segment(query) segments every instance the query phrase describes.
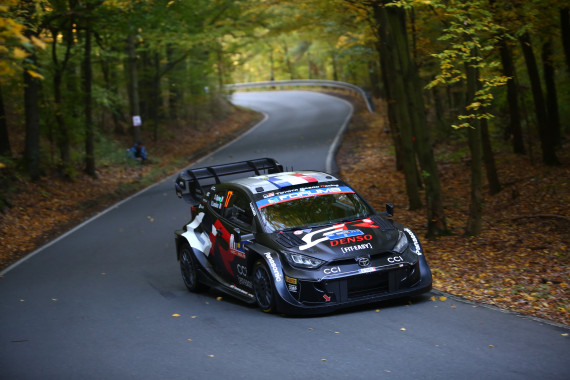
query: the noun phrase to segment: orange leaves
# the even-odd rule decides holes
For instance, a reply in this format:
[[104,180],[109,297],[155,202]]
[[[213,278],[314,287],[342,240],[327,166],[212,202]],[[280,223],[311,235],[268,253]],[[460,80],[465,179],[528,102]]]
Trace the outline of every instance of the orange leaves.
[[[570,149],[561,150],[561,160],[567,164],[553,168],[529,164],[528,157],[512,155],[509,147],[499,148],[496,153],[499,175],[504,190],[493,197],[485,193],[482,234],[474,237],[465,237],[463,228],[467,220],[470,180],[464,156],[455,146],[440,143],[436,152],[447,220],[451,235],[432,240],[422,239],[422,244],[432,271],[435,289],[473,300],[563,323],[570,324],[570,289],[568,285],[570,276],[570,227],[566,219],[570,212]],[[382,103],[376,116],[356,113],[337,157],[342,177],[348,181],[371,202],[378,211],[387,201],[395,204],[395,221],[408,225],[419,237],[426,233],[426,210],[407,211],[408,202],[401,172],[396,171],[391,136],[383,131],[388,128]],[[376,119],[374,128],[369,128],[371,117]]]

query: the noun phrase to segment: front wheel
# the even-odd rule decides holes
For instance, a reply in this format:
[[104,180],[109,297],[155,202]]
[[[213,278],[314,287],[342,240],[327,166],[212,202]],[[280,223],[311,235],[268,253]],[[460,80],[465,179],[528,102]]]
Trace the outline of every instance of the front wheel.
[[185,284],[189,291],[194,292],[198,292],[204,289],[206,287],[198,281],[197,267],[197,263],[194,257],[190,247],[188,244],[183,244],[180,249],[180,255],[179,260],[182,277]]
[[262,312],[271,313],[275,312],[275,291],[273,281],[267,265],[261,261],[257,261],[254,266],[253,271],[252,278],[254,291],[257,302]]

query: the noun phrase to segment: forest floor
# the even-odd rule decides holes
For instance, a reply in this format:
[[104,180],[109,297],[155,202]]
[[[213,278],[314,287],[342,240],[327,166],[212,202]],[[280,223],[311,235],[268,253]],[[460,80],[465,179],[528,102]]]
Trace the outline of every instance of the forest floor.
[[[566,145],[559,153],[561,166],[547,167],[537,162],[531,164],[528,156],[517,156],[511,153],[507,146],[496,148],[496,161],[503,190],[493,197],[485,193],[482,234],[475,237],[465,236],[463,228],[466,224],[470,190],[470,162],[463,143],[453,145],[437,144],[436,151],[444,197],[447,225],[451,234],[432,240],[421,238],[434,278],[434,288],[444,293],[570,326],[570,151]],[[182,134],[172,131],[170,138],[162,138],[157,146],[146,144],[151,158],[146,166],[126,162],[99,167],[97,180],[81,174],[72,183],[51,174],[34,184],[19,176],[12,182],[11,207],[0,215],[0,271],[59,235],[100,212],[119,200],[179,170],[201,155],[211,150],[213,141],[217,146],[255,124],[259,115],[241,110],[228,119],[197,129],[189,129]],[[426,233],[426,209],[409,211],[402,173],[395,170],[395,160],[390,135],[386,133],[386,120],[381,104],[375,114],[370,114],[356,102],[357,110],[336,157],[341,176],[371,202],[377,210],[382,211],[387,201],[395,205],[395,220],[410,227],[421,237]],[[451,298],[432,296],[432,302],[444,302],[447,307],[455,307]]]

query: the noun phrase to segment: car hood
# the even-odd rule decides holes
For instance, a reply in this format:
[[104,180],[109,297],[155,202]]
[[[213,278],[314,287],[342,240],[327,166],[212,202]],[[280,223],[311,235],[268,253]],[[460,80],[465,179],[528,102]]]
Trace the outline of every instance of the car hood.
[[327,261],[331,261],[341,258],[348,258],[392,250],[398,241],[399,231],[391,220],[387,220],[375,216],[370,218],[323,226],[275,233],[275,241],[291,251],[307,255]]

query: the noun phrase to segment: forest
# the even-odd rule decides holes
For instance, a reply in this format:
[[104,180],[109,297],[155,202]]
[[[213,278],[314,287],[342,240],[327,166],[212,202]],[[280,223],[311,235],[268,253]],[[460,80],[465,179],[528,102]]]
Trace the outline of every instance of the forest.
[[[437,167],[431,145],[441,139],[467,138],[472,162],[470,211],[467,232],[476,235],[481,229],[481,189],[485,172],[492,192],[500,191],[491,145],[494,139],[508,140],[516,154],[535,154],[546,165],[559,165],[558,152],[570,118],[570,33],[568,4],[563,1],[476,1],[472,2],[412,0],[398,1],[315,0],[303,1],[240,0],[192,1],[10,0],[1,7],[0,138],[3,172],[8,168],[36,180],[52,170],[72,181],[82,171],[95,178],[98,166],[116,149],[116,136],[127,135],[139,142],[143,135],[157,144],[171,125],[197,126],[204,120],[223,117],[225,84],[280,79],[327,79],[349,82],[367,89],[374,97],[388,101],[388,112],[398,166],[405,174],[405,185],[411,210],[426,204],[430,237],[446,232]],[[421,201],[419,189],[425,185],[426,199]]]
[[570,124],[570,5],[564,0],[476,0],[468,2],[447,0],[7,0],[0,7],[0,210],[4,219],[14,208],[16,195],[23,189],[58,179],[70,184],[81,182],[106,187],[104,171],[127,166],[124,151],[135,141],[143,141],[152,153],[177,135],[202,136],[194,138],[197,145],[215,130],[214,125],[249,123],[256,117],[228,105],[226,84],[291,79],[323,79],[347,82],[363,87],[382,108],[385,133],[389,134],[397,171],[401,174],[408,210],[423,210],[428,238],[450,235],[441,180],[441,147],[465,146],[460,155],[468,158],[469,184],[464,235],[479,236],[484,213],[484,193],[499,194],[504,186],[494,155],[497,146],[506,147],[531,167],[568,167],[562,158]]

